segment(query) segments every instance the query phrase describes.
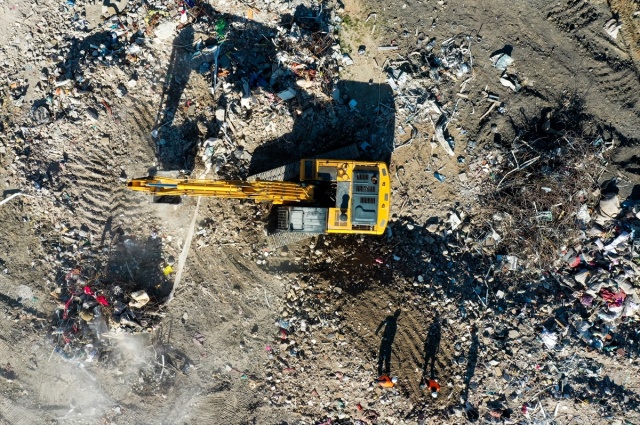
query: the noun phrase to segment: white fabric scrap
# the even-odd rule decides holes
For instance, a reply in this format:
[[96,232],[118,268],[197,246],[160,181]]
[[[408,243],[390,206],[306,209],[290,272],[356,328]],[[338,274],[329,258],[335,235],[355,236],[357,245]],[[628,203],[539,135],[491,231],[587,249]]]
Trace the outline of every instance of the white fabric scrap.
[[541,337],[542,341],[546,346],[549,350],[553,350],[557,344],[558,339],[558,335],[545,329],[543,329],[543,331],[540,337]]
[[624,231],[619,235],[609,244],[605,246],[604,247],[604,251],[607,252],[613,252],[617,246],[629,239],[630,234],[628,232]]

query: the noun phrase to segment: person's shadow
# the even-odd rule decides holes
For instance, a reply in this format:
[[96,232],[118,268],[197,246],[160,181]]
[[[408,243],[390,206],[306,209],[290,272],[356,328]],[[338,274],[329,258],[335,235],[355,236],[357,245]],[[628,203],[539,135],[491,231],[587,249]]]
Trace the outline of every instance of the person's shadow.
[[478,333],[478,329],[474,324],[471,330],[471,344],[468,355],[466,373],[464,379],[464,388],[460,397],[465,409],[469,422],[475,422],[479,417],[479,413],[468,401],[471,382],[474,375],[478,360],[479,340]]
[[377,335],[382,328],[385,328],[382,337],[378,361],[378,375],[380,376],[384,374],[389,375],[390,373],[390,367],[392,346],[397,330],[397,321],[401,311],[399,308],[394,314],[386,317],[386,319],[381,322],[375,333]]
[[424,347],[424,357],[422,381],[423,383],[427,381],[427,379],[435,379],[435,363],[437,355],[438,354],[441,340],[441,325],[439,316],[436,317],[431,325],[430,325]]

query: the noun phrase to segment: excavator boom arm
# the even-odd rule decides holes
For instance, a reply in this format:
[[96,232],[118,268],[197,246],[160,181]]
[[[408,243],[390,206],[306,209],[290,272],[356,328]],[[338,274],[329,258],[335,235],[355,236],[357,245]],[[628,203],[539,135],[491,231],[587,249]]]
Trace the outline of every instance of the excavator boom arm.
[[251,182],[235,180],[216,180],[178,179],[159,177],[149,177],[140,179],[134,179],[127,182],[128,189],[140,191],[157,196],[178,196],[182,195],[197,196],[206,196],[222,198],[251,199],[257,202],[272,202],[276,204],[288,204],[300,202],[313,202],[313,186],[292,182],[270,181],[255,181]]

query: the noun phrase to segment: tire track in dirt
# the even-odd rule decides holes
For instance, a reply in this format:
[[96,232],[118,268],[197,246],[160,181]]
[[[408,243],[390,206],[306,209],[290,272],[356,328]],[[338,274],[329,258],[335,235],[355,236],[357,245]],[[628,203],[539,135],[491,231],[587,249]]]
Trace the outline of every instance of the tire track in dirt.
[[[274,310],[279,298],[263,273],[256,264],[245,258],[234,248],[214,245],[196,254],[193,246],[187,260],[181,285],[171,306],[172,310],[180,311],[196,304],[200,307],[188,313],[191,321],[202,322],[196,315],[210,316],[211,327],[197,330],[206,336],[205,347],[215,347],[207,355],[197,360],[199,372],[190,372],[189,380],[175,385],[173,391],[186,401],[182,406],[169,414],[170,423],[216,423],[233,424],[254,423],[256,416],[256,410],[262,403],[262,396],[250,377],[261,376],[265,340],[261,334],[273,332],[273,310],[267,307],[262,288],[266,287]],[[201,208],[200,220],[209,211],[204,204]],[[247,348],[238,353],[238,344]],[[205,300],[196,301],[204,293]],[[195,288],[193,282],[200,282]]]
[[640,5],[637,1],[629,0],[610,0],[610,5],[612,12],[619,14],[619,20],[623,23],[622,32],[623,41],[627,47],[631,56],[635,63],[636,73],[640,76],[640,19],[635,15],[640,9]]
[[29,425],[38,423],[42,423],[42,416],[31,413],[38,410],[31,408],[26,408],[23,405],[15,403],[8,399],[0,399],[0,423],[14,425]]
[[569,32],[576,32],[598,20],[599,13],[595,7],[587,1],[581,0],[571,0],[565,3],[557,3],[553,6],[551,6],[550,11],[547,16],[551,20],[555,22],[560,29]]
[[123,226],[139,217],[141,210],[139,206],[147,203],[141,201],[140,195],[127,191],[123,182],[119,180],[123,168],[143,169],[148,167],[153,159],[152,153],[149,147],[150,131],[153,124],[149,105],[133,100],[130,105],[115,110],[121,114],[105,128],[110,132],[81,145],[73,145],[70,154],[70,159],[67,167],[70,172],[73,186],[78,189],[76,211],[81,223],[97,234],[101,234],[109,222],[113,228],[117,224]]
[[617,100],[620,105],[619,108],[626,108],[633,109],[636,116],[640,117],[640,109],[634,108],[640,99],[640,95],[638,92],[638,82],[637,77],[628,70],[634,65],[629,61],[625,69],[617,71],[612,69],[608,64],[601,62],[597,64],[600,66],[594,67],[592,73],[603,91],[612,98]]
[[573,0],[566,3],[550,6],[547,10],[547,19],[551,21],[561,30],[572,35],[573,40],[580,45],[593,60],[589,62],[589,70],[593,78],[589,87],[588,91],[595,90],[603,94],[613,107],[614,117],[623,109],[628,109],[636,117],[640,117],[640,103],[639,76],[637,70],[629,56],[629,50],[621,41],[610,39],[603,29],[603,24],[610,18],[608,10],[603,2],[599,7],[583,0]]
[[[322,255],[317,257],[316,274],[322,284],[315,286],[325,293],[340,293],[337,299],[325,301],[336,306],[341,318],[338,332],[345,335],[346,346],[339,346],[339,358],[366,370],[372,381],[377,377],[379,356],[384,329],[376,334],[379,324],[400,308],[400,314],[397,320],[397,329],[391,349],[390,375],[398,377],[398,391],[414,403],[433,403],[430,395],[420,388],[425,360],[425,351],[429,330],[437,314],[441,315],[442,334],[435,362],[435,376],[441,383],[454,382],[452,387],[442,385],[440,400],[449,398],[459,391],[463,372],[458,364],[453,361],[454,344],[459,340],[449,333],[445,318],[458,314],[449,301],[434,297],[436,293],[442,292],[442,288],[430,285],[415,287],[412,282],[414,273],[419,275],[420,269],[407,271],[404,266],[389,264],[378,268],[376,258],[390,258],[385,243],[378,246],[362,246],[356,250],[344,246],[350,239],[333,241],[328,249],[334,261],[331,269],[324,268]],[[350,271],[360,269],[360,274],[352,275]],[[363,356],[363,362],[352,360]],[[422,273],[429,282],[429,273]],[[430,348],[434,347],[430,339]]]
[[231,425],[247,423],[248,418],[254,404],[253,398],[248,388],[243,388],[237,384],[231,394],[227,391],[206,396],[201,398],[197,409],[194,416],[204,420],[203,423],[222,423]]
[[107,150],[106,146],[98,147],[94,144],[91,149],[81,153],[72,154],[68,168],[73,174],[75,181],[75,186],[81,189],[78,195],[78,204],[76,210],[83,224],[96,233],[102,232],[109,217],[113,216],[122,206],[117,197],[117,177],[113,172],[114,162]]
[[[151,137],[151,133],[154,127],[155,113],[156,108],[151,103],[132,97],[126,106],[126,112],[128,124],[128,133],[131,147],[137,146],[137,149],[129,149],[129,151],[136,152],[145,152],[146,156],[155,158],[156,153],[155,143]],[[144,163],[138,164],[143,165]]]
[[[414,397],[420,393],[419,385],[424,365],[424,358],[426,331],[429,323],[422,323],[425,321],[430,322],[433,318],[428,319],[417,312],[413,310],[407,310],[404,319],[400,323],[401,325],[395,342],[398,360],[398,374],[405,379],[405,384],[409,387],[411,395]],[[443,371],[439,367],[437,371]]]

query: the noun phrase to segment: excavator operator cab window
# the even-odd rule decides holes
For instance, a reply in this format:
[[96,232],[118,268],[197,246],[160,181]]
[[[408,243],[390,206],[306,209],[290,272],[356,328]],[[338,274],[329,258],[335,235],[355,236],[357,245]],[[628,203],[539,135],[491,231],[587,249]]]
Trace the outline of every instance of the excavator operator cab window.
[[338,172],[336,167],[320,166],[318,170],[318,180],[329,181],[336,181]]

